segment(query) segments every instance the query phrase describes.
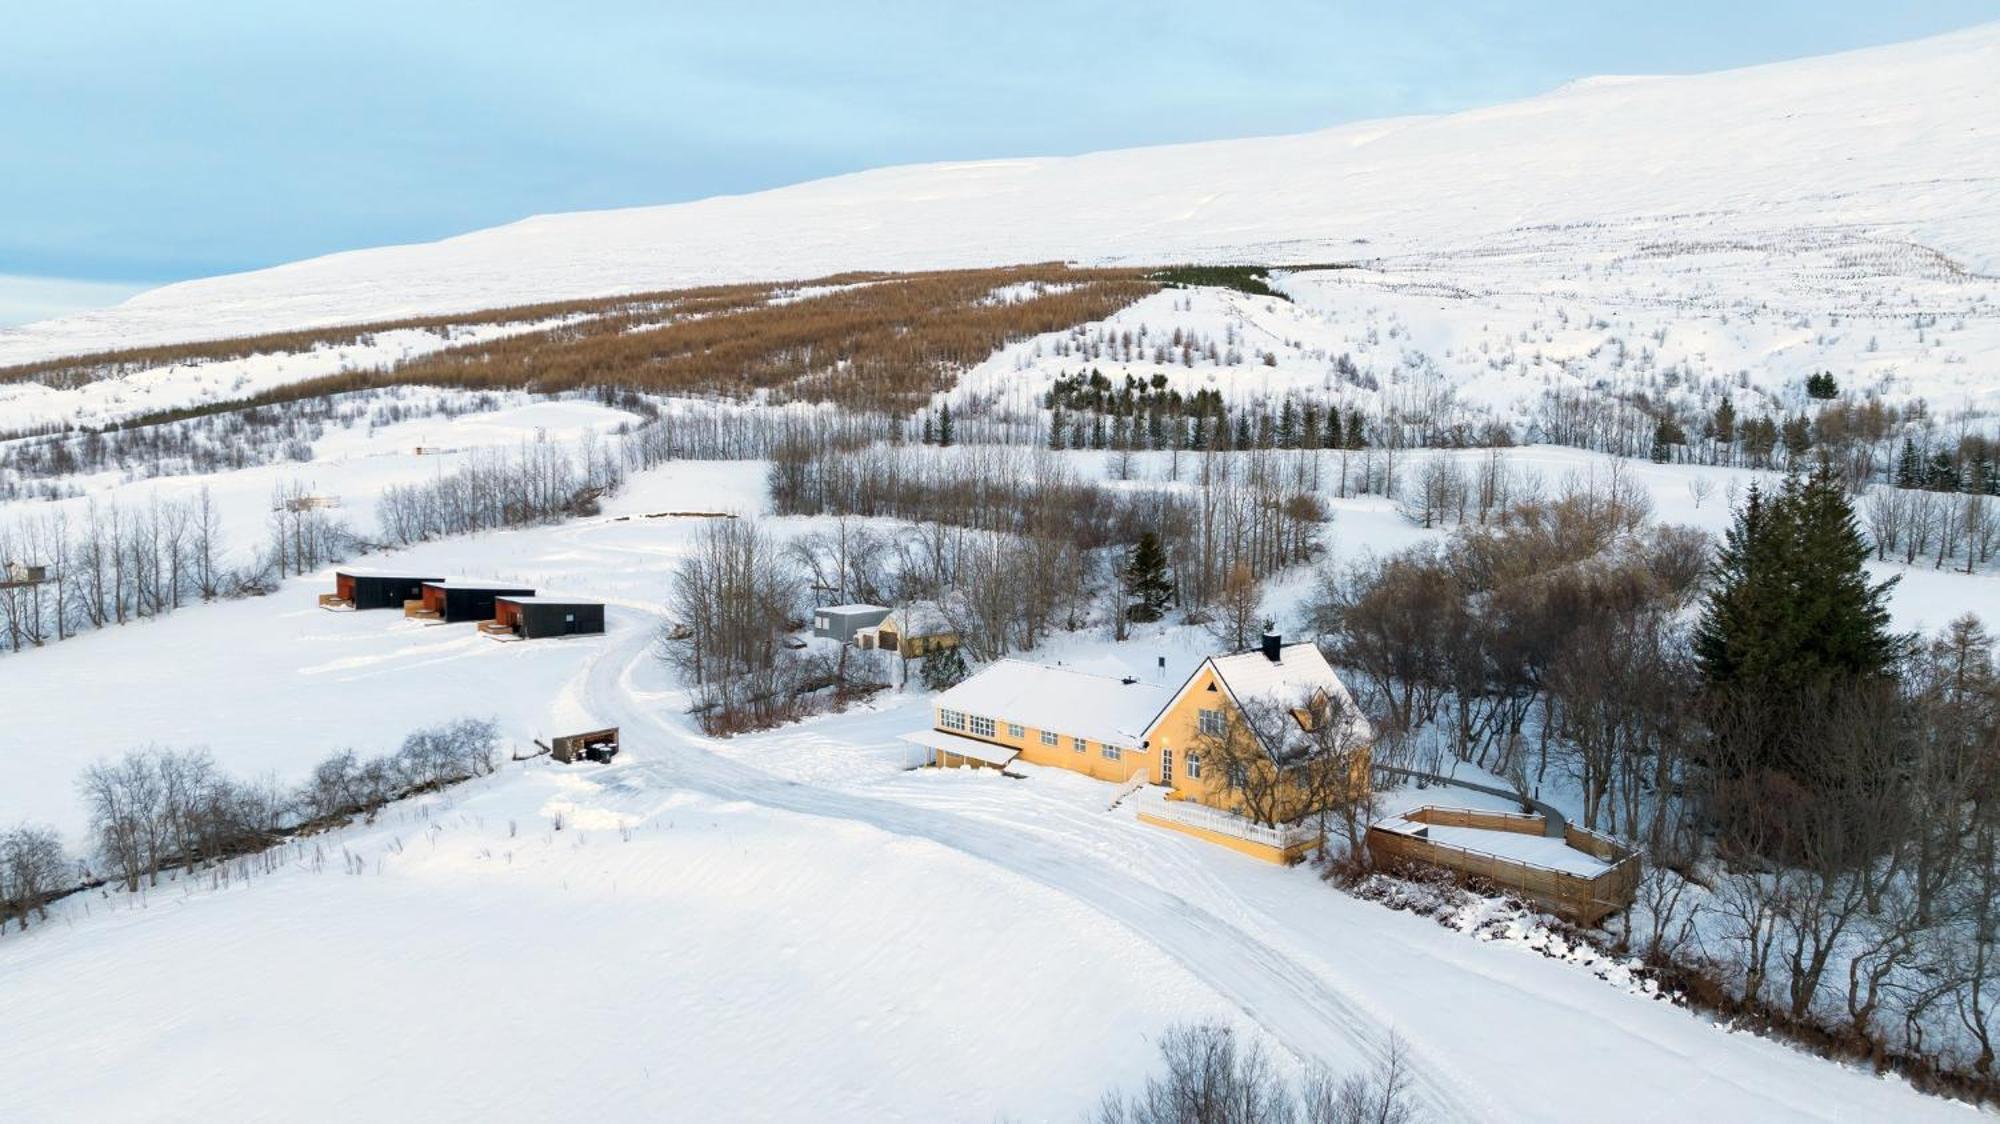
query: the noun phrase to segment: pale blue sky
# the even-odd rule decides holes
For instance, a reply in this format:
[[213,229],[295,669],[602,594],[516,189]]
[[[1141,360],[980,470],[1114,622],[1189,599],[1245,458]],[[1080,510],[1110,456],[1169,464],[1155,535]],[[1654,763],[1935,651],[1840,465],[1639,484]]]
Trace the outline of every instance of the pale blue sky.
[[1891,42],[2000,18],[2000,1],[1760,0],[1326,3],[1280,0],[1195,4],[1020,0],[1005,4],[843,2],[721,3],[322,0],[42,1],[11,10],[0,39],[0,273],[82,281],[156,282],[261,266],[346,248],[434,238],[541,212],[665,202],[754,189],[889,163],[1047,153],[1312,129],[1368,117],[1445,111],[1526,96],[1587,74],[1692,72]]

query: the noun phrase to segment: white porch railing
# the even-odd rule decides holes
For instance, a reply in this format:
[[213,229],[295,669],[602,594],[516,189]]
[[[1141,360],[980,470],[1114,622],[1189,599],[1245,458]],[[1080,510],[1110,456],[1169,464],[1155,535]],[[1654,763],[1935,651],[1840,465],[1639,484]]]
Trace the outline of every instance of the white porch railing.
[[1315,843],[1320,838],[1317,829],[1307,824],[1295,823],[1273,828],[1233,813],[1189,801],[1163,799],[1147,805],[1143,810],[1148,814],[1198,828],[1280,849]]

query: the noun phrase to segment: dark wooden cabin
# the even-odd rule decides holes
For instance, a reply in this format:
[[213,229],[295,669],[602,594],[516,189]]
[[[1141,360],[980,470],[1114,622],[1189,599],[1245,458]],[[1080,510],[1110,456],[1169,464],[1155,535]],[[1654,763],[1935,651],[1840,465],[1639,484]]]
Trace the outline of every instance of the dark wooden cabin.
[[402,608],[406,601],[421,599],[424,584],[443,580],[439,577],[360,570],[338,570],[336,574],[336,600],[357,610],[392,608]]
[[497,600],[504,596],[532,597],[535,592],[533,588],[510,584],[453,580],[423,582],[421,598],[425,614],[446,622],[494,620]]
[[494,619],[496,625],[526,639],[582,634],[596,634],[605,632],[604,603],[569,598],[505,595],[496,599]]

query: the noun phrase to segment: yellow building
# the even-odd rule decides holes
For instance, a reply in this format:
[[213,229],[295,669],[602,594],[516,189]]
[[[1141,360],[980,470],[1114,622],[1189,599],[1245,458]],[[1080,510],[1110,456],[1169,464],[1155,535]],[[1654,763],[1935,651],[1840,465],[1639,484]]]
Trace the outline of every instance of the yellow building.
[[1017,660],[1002,660],[936,697],[931,729],[904,737],[929,751],[933,764],[1004,767],[1016,761],[1075,770],[1099,779],[1153,789],[1138,812],[1143,821],[1206,838],[1263,858],[1289,862],[1315,846],[1319,837],[1295,826],[1343,786],[1367,785],[1370,729],[1332,668],[1312,643],[1285,644],[1269,634],[1257,650],[1208,658],[1176,689]]

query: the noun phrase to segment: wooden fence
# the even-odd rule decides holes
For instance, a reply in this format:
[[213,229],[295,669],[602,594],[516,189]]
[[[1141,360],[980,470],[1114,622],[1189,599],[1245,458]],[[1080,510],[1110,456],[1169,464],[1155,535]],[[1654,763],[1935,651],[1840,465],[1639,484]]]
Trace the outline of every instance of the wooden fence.
[[[1471,848],[1436,842],[1379,824],[1369,828],[1366,842],[1375,865],[1389,869],[1414,864],[1446,869],[1467,878],[1477,878],[1552,908],[1559,915],[1584,926],[1595,926],[1608,916],[1630,905],[1636,894],[1640,870],[1638,855],[1612,839],[1571,826],[1566,829],[1563,842],[1572,848],[1611,864],[1607,870],[1591,878]],[[1538,816],[1424,806],[1400,817],[1414,823],[1536,835],[1546,835],[1546,820]]]

